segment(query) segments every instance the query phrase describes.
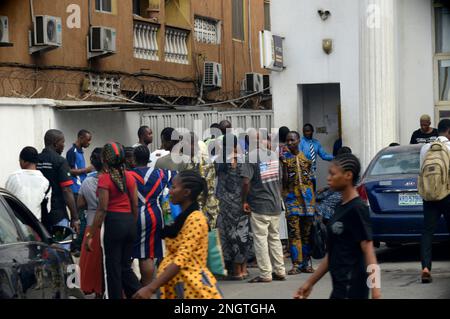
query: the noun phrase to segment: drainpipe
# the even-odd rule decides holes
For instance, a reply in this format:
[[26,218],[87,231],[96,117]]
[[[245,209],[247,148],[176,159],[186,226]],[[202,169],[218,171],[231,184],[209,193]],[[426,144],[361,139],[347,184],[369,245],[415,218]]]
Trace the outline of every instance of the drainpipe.
[[251,2],[250,0],[246,0],[248,1],[248,31],[249,37],[248,35],[249,47],[249,52],[250,62],[251,72],[253,72],[253,66],[252,47],[252,43],[251,24]]

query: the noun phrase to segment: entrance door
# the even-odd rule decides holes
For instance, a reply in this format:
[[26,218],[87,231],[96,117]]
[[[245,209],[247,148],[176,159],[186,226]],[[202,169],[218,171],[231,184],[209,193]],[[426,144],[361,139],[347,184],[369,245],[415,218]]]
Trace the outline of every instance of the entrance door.
[[[329,83],[323,84],[306,84],[300,86],[303,103],[303,122],[300,128],[301,130],[304,124],[308,123],[312,124],[315,129],[314,138],[320,141],[324,150],[329,154],[333,154],[333,146],[337,139],[341,137],[340,110],[340,84]],[[318,155],[317,164],[317,189],[327,186],[327,179],[329,162],[322,160]]]

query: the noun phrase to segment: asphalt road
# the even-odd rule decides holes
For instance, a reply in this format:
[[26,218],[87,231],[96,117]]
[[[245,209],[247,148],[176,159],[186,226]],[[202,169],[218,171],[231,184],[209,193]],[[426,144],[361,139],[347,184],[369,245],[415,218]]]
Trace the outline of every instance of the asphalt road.
[[[433,245],[433,283],[424,285],[420,281],[420,245],[407,245],[394,248],[380,247],[377,251],[377,258],[382,271],[381,278],[381,285],[382,297],[386,299],[450,299],[450,243]],[[291,299],[297,288],[308,278],[309,274],[299,274],[301,275],[288,276],[285,282],[274,281],[270,283],[257,283],[251,284],[246,281],[220,281],[219,285],[226,299]],[[328,299],[331,292],[331,280],[328,273],[314,288],[310,299]],[[257,269],[249,268],[250,278],[258,274]],[[290,269],[290,263],[286,259],[286,270]],[[315,269],[320,261],[314,261]]]

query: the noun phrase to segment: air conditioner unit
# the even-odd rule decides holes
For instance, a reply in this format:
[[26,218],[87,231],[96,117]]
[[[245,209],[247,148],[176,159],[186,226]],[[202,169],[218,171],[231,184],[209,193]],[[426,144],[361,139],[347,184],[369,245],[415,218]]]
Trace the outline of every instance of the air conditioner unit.
[[205,62],[204,65],[204,86],[211,87],[221,88],[222,86],[222,65],[218,63],[214,62]]
[[271,76],[269,74],[265,74],[264,76],[263,74],[263,94],[266,95],[270,95],[272,94],[271,85]]
[[246,78],[245,83],[246,83],[245,87],[245,91],[248,92],[262,92],[263,90],[263,75],[258,73],[246,73]]
[[44,15],[35,16],[34,23],[34,45],[59,46],[61,46],[62,42],[62,22],[61,18]]
[[9,28],[8,17],[4,16],[0,16],[0,43],[9,43]]
[[116,29],[112,28],[97,26],[93,26],[90,30],[90,52],[116,52]]

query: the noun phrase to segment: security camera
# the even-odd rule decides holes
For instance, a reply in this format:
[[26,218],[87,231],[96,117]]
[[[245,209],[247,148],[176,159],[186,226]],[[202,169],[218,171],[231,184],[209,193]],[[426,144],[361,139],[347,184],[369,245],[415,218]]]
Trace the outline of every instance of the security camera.
[[319,9],[318,12],[319,15],[323,21],[327,20],[328,18],[331,14],[332,13],[328,10],[325,10]]

